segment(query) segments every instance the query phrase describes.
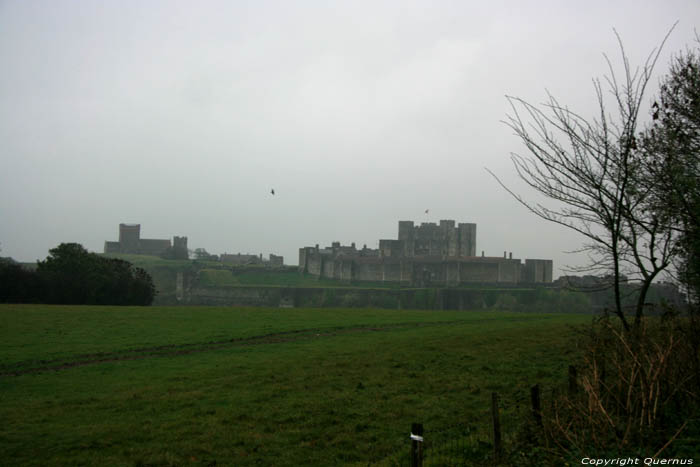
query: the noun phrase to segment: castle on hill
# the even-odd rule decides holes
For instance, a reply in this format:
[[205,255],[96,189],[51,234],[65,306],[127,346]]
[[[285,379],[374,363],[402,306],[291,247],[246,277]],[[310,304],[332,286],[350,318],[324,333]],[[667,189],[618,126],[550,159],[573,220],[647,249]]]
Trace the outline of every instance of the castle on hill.
[[141,224],[129,224],[121,223],[119,226],[119,241],[105,241],[104,248],[104,253],[117,253],[159,256],[164,254],[172,248],[173,256],[174,259],[188,259],[187,237],[174,236],[172,245],[170,239],[145,239],[140,237]]
[[439,224],[429,223],[414,225],[414,221],[399,221],[398,239],[380,239],[378,249],[357,249],[354,243],[349,246],[343,246],[338,242],[320,250],[319,246],[299,248],[299,271],[320,277],[346,281],[397,282],[407,285],[424,287],[430,285],[456,286],[461,284],[476,283],[540,284],[552,282],[553,261],[546,259],[525,259],[525,262],[504,253],[503,257],[485,257],[483,250],[480,256],[476,256],[476,223],[461,223],[455,226],[455,220],[441,220]]
[[[174,236],[172,242],[168,239],[146,239],[140,237],[141,225],[121,223],[119,227],[119,241],[104,241],[104,253],[111,254],[127,254],[159,256],[171,259],[181,259],[185,260],[189,258],[188,239],[184,236]],[[263,258],[262,254],[258,255],[248,254],[232,254],[224,253],[220,255],[210,255],[203,249],[196,249],[195,258],[199,251],[205,256],[198,258],[213,261],[218,261],[225,265],[234,266],[259,265],[271,267],[283,267],[285,258],[270,253],[269,260]]]

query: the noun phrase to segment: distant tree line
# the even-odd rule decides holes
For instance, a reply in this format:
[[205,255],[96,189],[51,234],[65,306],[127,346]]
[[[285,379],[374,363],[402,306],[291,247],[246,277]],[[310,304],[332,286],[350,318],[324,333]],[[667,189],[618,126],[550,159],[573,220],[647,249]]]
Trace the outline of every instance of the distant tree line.
[[15,302],[65,304],[127,305],[150,305],[155,297],[155,287],[151,277],[146,271],[120,259],[102,257],[94,253],[90,253],[77,243],[63,243],[50,251],[46,259],[38,262],[36,270],[31,270],[8,258],[0,258],[0,302]]
[[207,250],[203,248],[198,248],[194,250],[194,256],[196,260],[205,261],[219,261],[219,256],[215,254],[211,254],[207,252]]

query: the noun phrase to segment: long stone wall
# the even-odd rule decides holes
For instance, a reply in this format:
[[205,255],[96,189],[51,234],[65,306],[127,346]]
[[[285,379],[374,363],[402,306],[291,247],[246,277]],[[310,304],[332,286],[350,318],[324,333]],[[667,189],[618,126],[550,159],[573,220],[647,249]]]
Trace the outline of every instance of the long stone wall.
[[[395,282],[407,285],[424,286],[431,285],[451,286],[467,283],[551,283],[551,260],[527,260],[526,264],[531,268],[524,271],[520,259],[485,257],[459,258],[425,257],[403,258],[381,257],[334,257],[316,252],[312,249],[305,249],[300,254],[300,271],[320,277],[344,281],[363,282]],[[527,275],[523,274],[527,271],[531,272]]]

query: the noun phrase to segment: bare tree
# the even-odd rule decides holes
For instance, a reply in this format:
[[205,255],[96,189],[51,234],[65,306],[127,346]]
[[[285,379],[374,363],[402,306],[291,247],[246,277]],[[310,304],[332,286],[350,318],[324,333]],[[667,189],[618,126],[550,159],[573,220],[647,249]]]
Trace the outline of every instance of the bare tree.
[[616,34],[620,49],[623,71],[621,79],[616,75],[612,61],[605,55],[609,73],[603,80],[593,79],[598,110],[595,118],[587,119],[562,104],[549,93],[547,102],[537,107],[518,97],[507,96],[512,110],[505,122],[526,146],[528,155],[512,154],[511,159],[520,178],[529,186],[550,200],[548,205],[530,202],[506,186],[493,172],[489,171],[503,187],[518,201],[539,217],[564,226],[581,234],[587,239],[581,251],[587,251],[592,262],[584,269],[610,275],[615,301],[614,313],[618,316],[626,330],[631,329],[623,305],[621,283],[627,278],[640,281],[639,293],[634,310],[636,328],[642,318],[646,294],[653,280],[670,265],[674,233],[649,206],[650,193],[643,179],[643,151],[639,150],[636,136],[643,100],[655,66],[670,30],[658,48],[651,52],[641,68],[631,68],[620,37]]

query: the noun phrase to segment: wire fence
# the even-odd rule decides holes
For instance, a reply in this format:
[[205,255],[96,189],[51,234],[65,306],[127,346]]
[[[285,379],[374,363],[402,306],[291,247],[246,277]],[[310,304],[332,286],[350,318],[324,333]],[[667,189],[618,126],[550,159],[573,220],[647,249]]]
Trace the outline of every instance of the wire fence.
[[[540,386],[536,385],[511,392],[503,396],[495,392],[491,393],[490,404],[485,403],[483,411],[473,420],[438,429],[424,426],[420,423],[412,423],[410,434],[404,437],[402,450],[391,458],[384,460],[381,465],[408,467],[458,466],[510,465],[516,458],[507,457],[503,446],[509,446],[509,456],[517,455],[523,457],[517,465],[528,465],[528,457],[518,450],[512,453],[513,447],[539,445],[545,442],[544,433],[555,407],[555,402],[562,391],[573,397],[581,392],[575,367],[569,366],[567,387],[554,387],[541,394]],[[691,459],[697,455],[700,442],[700,417],[690,417],[664,448],[673,441],[676,454]]]
[[449,427],[436,429],[415,422],[411,427],[410,436],[404,438],[404,449],[388,461],[381,463],[393,466],[411,467],[495,465],[504,461],[504,447],[518,445],[524,436],[537,436],[542,434],[543,414],[549,407],[542,408],[542,398],[550,405],[556,399],[557,391],[564,390],[572,394],[578,391],[576,368],[569,365],[567,386],[552,387],[542,395],[539,384],[526,388],[515,389],[507,394],[491,393],[489,400],[485,400],[483,410],[476,414],[476,419],[462,422]]
[[424,428],[421,423],[414,423],[403,439],[403,448],[390,459],[386,459],[380,464],[401,467],[411,467],[492,465],[497,462],[504,443],[511,444],[521,431],[525,419],[532,415],[531,396],[525,389],[504,397],[492,392],[490,403],[485,401],[484,408],[477,421],[459,423],[451,426],[434,429],[428,426]]

